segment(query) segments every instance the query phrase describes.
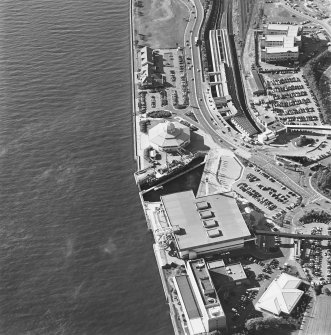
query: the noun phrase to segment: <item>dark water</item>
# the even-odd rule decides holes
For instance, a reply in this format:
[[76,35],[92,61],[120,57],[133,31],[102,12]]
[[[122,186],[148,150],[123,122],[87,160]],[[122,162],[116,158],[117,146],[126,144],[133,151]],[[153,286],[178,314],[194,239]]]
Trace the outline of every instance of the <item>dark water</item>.
[[179,192],[192,190],[195,195],[197,194],[204,169],[204,165],[203,165],[183,175],[164,184],[162,188],[158,190],[149,192],[144,194],[144,200],[146,201],[153,202],[160,201],[160,196]]
[[70,335],[143,334],[173,334],[170,319],[152,249],[152,239],[147,230],[132,174],[135,168],[132,151],[129,40],[129,0],[61,0],[57,1],[39,0],[1,0],[0,5],[0,335],[31,335],[66,334]]

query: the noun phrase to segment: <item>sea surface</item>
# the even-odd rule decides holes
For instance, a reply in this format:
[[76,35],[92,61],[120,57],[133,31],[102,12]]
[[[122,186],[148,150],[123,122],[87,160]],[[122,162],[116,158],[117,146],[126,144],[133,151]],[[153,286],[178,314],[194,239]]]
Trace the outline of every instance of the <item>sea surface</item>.
[[173,334],[172,326],[152,248],[152,236],[147,230],[136,186],[132,175],[136,168],[133,156],[129,30],[129,0],[1,0],[0,5],[0,335],[144,335]]

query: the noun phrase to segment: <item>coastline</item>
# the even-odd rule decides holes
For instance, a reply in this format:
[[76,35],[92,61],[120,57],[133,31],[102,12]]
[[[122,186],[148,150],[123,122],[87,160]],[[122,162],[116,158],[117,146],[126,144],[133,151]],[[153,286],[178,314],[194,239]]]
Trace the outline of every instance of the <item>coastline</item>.
[[140,162],[139,158],[137,154],[137,141],[136,118],[136,101],[135,78],[135,65],[134,58],[135,54],[134,39],[134,0],[130,0],[129,8],[130,14],[129,12],[130,22],[130,56],[131,78],[131,88],[132,110],[132,123],[133,137],[134,155],[134,159],[137,163],[137,168],[139,171],[140,167]]
[[[134,45],[135,30],[134,19],[134,0],[130,0],[130,4],[129,8],[130,12],[130,37],[131,77],[132,83],[131,83],[132,115],[133,141],[134,151],[134,159],[137,164],[137,170],[138,172],[141,168],[140,158],[138,154],[137,141],[138,132],[137,125],[136,94],[135,71],[135,59],[136,49]],[[173,329],[175,335],[180,335],[181,333],[178,327],[177,322],[177,312],[173,304],[171,293],[167,284],[167,279],[162,266],[162,263],[159,258],[161,252],[157,248],[157,244],[153,242],[153,252],[155,257],[156,263],[160,277],[162,287],[164,291],[166,302],[169,307],[169,313],[171,322]],[[146,207],[143,196],[143,192],[139,191],[139,196],[144,214],[148,231],[153,232],[152,226],[146,211]]]

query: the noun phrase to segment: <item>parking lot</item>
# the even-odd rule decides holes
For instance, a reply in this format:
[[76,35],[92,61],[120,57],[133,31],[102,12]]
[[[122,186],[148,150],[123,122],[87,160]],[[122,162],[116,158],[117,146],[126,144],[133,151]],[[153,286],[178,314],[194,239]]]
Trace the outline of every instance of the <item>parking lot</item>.
[[167,84],[167,88],[169,99],[173,106],[186,106],[189,104],[188,95],[188,86],[186,72],[186,68],[191,66],[191,60],[188,56],[185,60],[185,55],[182,49],[169,49],[163,50],[163,49],[158,52],[162,54],[165,60],[164,63],[164,72]]
[[245,169],[242,179],[237,182],[233,185],[233,190],[257,207],[273,219],[276,219],[299,204],[301,199],[299,195],[294,192],[281,183],[276,180],[264,171],[250,163]]
[[254,106],[258,113],[262,115],[269,115],[271,111],[275,117],[282,123],[286,125],[296,124],[301,125],[321,125],[320,116],[319,118],[320,110],[319,104],[311,89],[310,89],[306,80],[300,72],[293,74],[264,74],[266,81],[267,79],[268,93],[268,97],[259,99]]
[[[303,243],[303,248],[304,252],[302,254],[303,265],[302,266],[304,270],[310,278],[312,282],[323,285],[331,283],[331,241],[324,241],[310,240]],[[328,235],[328,225],[324,223],[317,223],[306,224],[299,232],[316,235]]]
[[240,261],[243,266],[248,279],[249,279],[249,284],[234,286],[227,290],[223,290],[219,293],[222,305],[226,314],[230,316],[227,321],[230,330],[238,329],[247,319],[261,316],[262,314],[254,309],[254,305],[265,291],[272,281],[283,272],[286,272],[292,274],[296,272],[296,269],[287,264],[284,257],[265,260],[260,260],[252,256],[242,256],[240,257],[232,258],[231,261],[234,262]]

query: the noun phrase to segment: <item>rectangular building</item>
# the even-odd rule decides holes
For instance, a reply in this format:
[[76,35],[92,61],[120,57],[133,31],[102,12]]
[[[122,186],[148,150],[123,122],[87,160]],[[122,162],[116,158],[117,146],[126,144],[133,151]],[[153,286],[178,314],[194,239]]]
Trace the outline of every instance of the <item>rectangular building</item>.
[[297,61],[299,57],[299,49],[301,45],[301,36],[299,36],[300,26],[295,25],[273,24],[269,24],[264,27],[264,37],[261,38],[261,60],[265,62],[276,62],[293,61]]
[[139,79],[140,83],[143,88],[149,88],[162,86],[164,83],[164,76],[156,71],[155,61],[154,57],[155,57],[152,49],[147,46],[144,46],[140,51],[140,64]]
[[241,214],[235,199],[229,195],[219,194],[195,198],[193,191],[186,191],[167,195],[161,197],[162,208],[168,224],[171,227],[177,227],[174,235],[175,243],[178,251],[181,258],[195,258],[199,255],[221,251],[242,248],[247,240],[254,240],[251,235],[245,222]]
[[221,290],[225,290],[232,286],[237,286],[249,282],[243,267],[242,267],[241,263],[227,264],[226,266],[223,260],[217,260],[219,261],[208,262],[208,266],[209,272],[213,281],[214,285]]

